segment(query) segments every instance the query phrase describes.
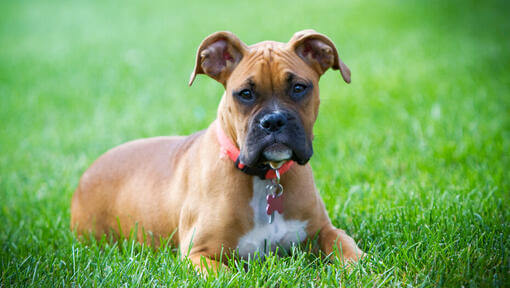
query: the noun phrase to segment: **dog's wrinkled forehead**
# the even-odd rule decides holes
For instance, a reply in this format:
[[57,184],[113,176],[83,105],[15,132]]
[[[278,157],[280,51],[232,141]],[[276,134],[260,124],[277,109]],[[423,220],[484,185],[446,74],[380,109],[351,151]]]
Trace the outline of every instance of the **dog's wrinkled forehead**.
[[226,88],[232,88],[245,85],[255,86],[261,92],[269,93],[270,92],[276,92],[284,86],[291,78],[296,77],[307,79],[313,79],[318,77],[313,69],[307,65],[294,53],[286,48],[285,43],[270,41],[265,41],[260,43],[250,46],[248,51],[227,81]]

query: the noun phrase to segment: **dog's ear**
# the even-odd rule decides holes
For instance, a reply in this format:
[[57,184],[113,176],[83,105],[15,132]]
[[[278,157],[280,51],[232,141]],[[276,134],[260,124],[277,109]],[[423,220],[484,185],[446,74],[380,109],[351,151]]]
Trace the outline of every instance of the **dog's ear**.
[[189,85],[191,86],[197,74],[206,74],[221,83],[225,86],[227,79],[240,61],[247,50],[247,46],[236,36],[232,33],[227,31],[220,31],[212,34],[205,38],[200,45],[197,52],[195,67],[190,78]]
[[313,30],[305,30],[296,32],[288,43],[291,49],[320,75],[326,72],[330,68],[335,70],[339,70],[345,82],[350,83],[351,81],[351,74],[350,70],[342,61],[339,57],[337,50],[333,42],[328,37]]

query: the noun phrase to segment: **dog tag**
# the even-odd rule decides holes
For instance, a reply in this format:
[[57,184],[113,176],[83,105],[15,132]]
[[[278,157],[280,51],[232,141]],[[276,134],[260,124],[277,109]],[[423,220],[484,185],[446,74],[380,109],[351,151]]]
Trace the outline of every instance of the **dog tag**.
[[280,196],[282,195],[276,195],[268,194],[266,198],[267,202],[266,211],[267,215],[270,215],[269,223],[272,223],[274,220],[275,214],[274,216],[275,211],[281,214],[283,213],[283,197]]

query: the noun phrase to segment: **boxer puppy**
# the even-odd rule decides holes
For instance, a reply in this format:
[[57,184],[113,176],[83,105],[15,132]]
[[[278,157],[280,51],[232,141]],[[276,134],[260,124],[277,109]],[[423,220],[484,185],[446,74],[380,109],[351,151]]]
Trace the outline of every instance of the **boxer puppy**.
[[270,251],[285,250],[292,245],[318,236],[318,246],[326,255],[340,250],[339,257],[345,261],[356,261],[364,254],[344,231],[333,226],[315,185],[311,167],[307,164],[312,154],[313,127],[319,110],[319,77],[329,69],[339,70],[344,81],[350,83],[350,71],[339,57],[336,47],[329,38],[312,30],[305,30],[296,33],[288,43],[266,41],[248,46],[230,32],[217,32],[205,38],[198,48],[195,67],[189,82],[191,86],[197,74],[205,74],[222,84],[225,90],[219,105],[216,119],[207,129],[188,136],[157,137],[133,141],[114,148],[98,158],[83,175],[72,199],[71,216],[71,228],[79,234],[92,233],[99,239],[104,234],[112,233],[127,236],[137,226],[137,239],[141,242],[151,237],[157,246],[160,238],[170,237],[173,244],[179,246],[183,256],[199,267],[219,268],[233,251],[241,257],[257,255],[263,256]]

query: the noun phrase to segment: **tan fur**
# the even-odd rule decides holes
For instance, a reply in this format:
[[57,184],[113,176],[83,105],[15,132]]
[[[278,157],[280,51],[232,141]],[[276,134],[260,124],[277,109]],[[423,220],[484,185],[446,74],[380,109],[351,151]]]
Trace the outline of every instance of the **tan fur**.
[[[217,261],[223,251],[224,260],[236,246],[240,237],[248,232],[253,226],[253,212],[249,205],[252,194],[252,177],[237,170],[231,160],[221,154],[214,127],[205,130],[186,137],[160,137],[133,141],[114,148],[103,155],[83,174],[72,200],[71,215],[71,228],[82,234],[92,232],[97,238],[112,231],[127,236],[137,224],[139,241],[144,241],[144,236],[151,235],[158,246],[160,237],[168,237],[173,234],[172,244],[179,245],[183,256],[188,256],[193,263],[201,267],[201,258],[215,269],[221,266]],[[321,74],[309,63],[296,54],[295,39],[303,41],[302,35],[287,43],[267,41],[248,47],[229,32],[220,32],[220,39],[227,39],[230,51],[241,54],[227,63],[227,67],[213,77],[225,86],[226,91],[218,108],[218,122],[234,143],[241,147],[245,141],[250,117],[265,105],[291,105],[298,110],[307,134],[313,138],[313,126],[317,117],[319,102],[318,81]],[[354,241],[341,230],[332,226],[320,196],[315,186],[310,165],[300,166],[296,164],[282,176],[281,183],[285,187],[284,214],[285,219],[307,220],[306,232],[310,238],[318,233],[320,249],[328,254],[335,251],[335,244],[343,254],[343,259],[356,261],[362,254]],[[290,71],[314,83],[313,95],[304,103],[296,103],[279,95],[285,84],[284,73]],[[247,78],[251,78],[264,93],[259,103],[250,110],[235,103],[231,95],[233,89],[243,85]],[[205,40],[198,52],[197,63],[191,82],[197,74],[210,72],[200,66],[209,54],[203,51],[216,40],[214,34]],[[307,33],[317,39],[318,33],[308,30],[300,33]]]

